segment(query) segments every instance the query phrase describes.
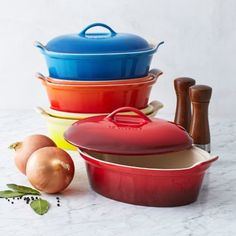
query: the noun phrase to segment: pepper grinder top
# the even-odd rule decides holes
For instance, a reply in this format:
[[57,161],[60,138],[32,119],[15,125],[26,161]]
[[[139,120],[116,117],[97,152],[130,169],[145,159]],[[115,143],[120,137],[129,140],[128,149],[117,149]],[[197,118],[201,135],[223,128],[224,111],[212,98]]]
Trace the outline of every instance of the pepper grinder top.
[[189,91],[190,99],[192,103],[193,110],[190,127],[190,135],[191,135],[193,139],[193,143],[197,146],[209,152],[210,152],[210,132],[208,114],[208,108],[212,93],[212,88],[208,86],[204,85],[195,85],[190,87]]
[[195,80],[191,78],[185,77],[181,77],[174,80],[174,86],[176,94],[177,100],[175,116],[174,122],[178,124],[185,128],[188,132],[189,131],[191,118],[191,105],[189,95],[189,87],[190,87],[195,84]]

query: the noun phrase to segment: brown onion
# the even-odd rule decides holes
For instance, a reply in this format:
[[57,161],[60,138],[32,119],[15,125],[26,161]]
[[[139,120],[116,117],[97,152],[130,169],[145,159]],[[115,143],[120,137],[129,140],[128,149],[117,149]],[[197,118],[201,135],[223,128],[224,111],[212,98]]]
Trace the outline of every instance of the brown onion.
[[37,189],[44,192],[49,193],[57,193],[62,191],[69,185],[73,178],[74,174],[74,164],[72,159],[68,153],[61,149],[56,147],[44,147],[34,152],[29,159],[27,165],[26,170],[26,174],[31,184]]
[[9,148],[14,149],[15,151],[15,163],[18,169],[24,174],[26,174],[26,165],[29,158],[33,152],[41,148],[49,146],[53,146],[55,147],[56,145],[50,138],[44,135],[38,134],[34,134],[36,135],[31,135],[27,137],[20,142],[18,142],[11,144]]

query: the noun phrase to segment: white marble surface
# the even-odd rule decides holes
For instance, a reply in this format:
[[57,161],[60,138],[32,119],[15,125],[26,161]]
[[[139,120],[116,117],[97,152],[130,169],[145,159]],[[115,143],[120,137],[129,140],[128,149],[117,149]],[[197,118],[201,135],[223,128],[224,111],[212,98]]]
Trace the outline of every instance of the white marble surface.
[[[211,119],[212,141],[212,151],[220,156],[220,160],[215,163],[210,169],[205,178],[199,198],[197,202],[187,206],[172,208],[158,208],[135,206],[118,202],[102,197],[91,190],[89,186],[83,161],[76,153],[72,153],[76,166],[76,174],[74,179],[68,190],[61,195],[61,208],[57,207],[55,196],[44,195],[44,197],[51,202],[51,208],[47,214],[43,216],[36,215],[25,203],[16,200],[14,205],[10,204],[4,199],[0,199],[0,235],[14,236],[22,235],[26,236],[65,235],[113,236],[118,235],[149,235],[202,236],[215,235],[213,236],[236,235],[236,154],[235,150],[236,144],[236,120],[218,119]],[[26,177],[19,173],[14,164],[12,151],[7,148],[9,144],[24,137],[29,134],[36,133],[46,133],[45,124],[33,111],[14,111],[0,110],[0,189],[4,189],[6,183],[14,183],[28,185]]]

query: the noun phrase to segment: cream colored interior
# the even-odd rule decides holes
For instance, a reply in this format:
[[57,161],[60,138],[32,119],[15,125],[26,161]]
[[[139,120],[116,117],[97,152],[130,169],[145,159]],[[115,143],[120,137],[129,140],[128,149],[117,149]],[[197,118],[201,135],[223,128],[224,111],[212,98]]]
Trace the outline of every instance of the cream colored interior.
[[102,161],[109,162],[122,165],[126,165],[134,167],[150,168],[161,169],[180,169],[187,168],[191,167],[196,164],[210,159],[210,154],[196,147],[192,147],[192,148],[187,150],[165,154],[153,155],[132,156],[124,155],[119,155],[103,154],[97,153],[90,151],[85,152],[92,157],[98,159]]

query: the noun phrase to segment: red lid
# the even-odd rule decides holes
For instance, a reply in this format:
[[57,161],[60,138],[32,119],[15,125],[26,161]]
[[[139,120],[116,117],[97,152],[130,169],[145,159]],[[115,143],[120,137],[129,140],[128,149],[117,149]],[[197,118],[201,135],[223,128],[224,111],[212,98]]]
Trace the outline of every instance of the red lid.
[[[183,150],[192,147],[192,140],[191,138],[184,128],[172,122],[160,119],[153,118],[151,119],[137,109],[130,107],[124,107],[116,110],[107,116],[104,115],[86,118],[73,124],[64,134],[65,139],[72,144],[82,149],[103,153],[116,154],[126,154],[135,155],[156,154],[177,151]],[[120,115],[116,113],[130,111],[136,112],[137,116],[127,115]]]

